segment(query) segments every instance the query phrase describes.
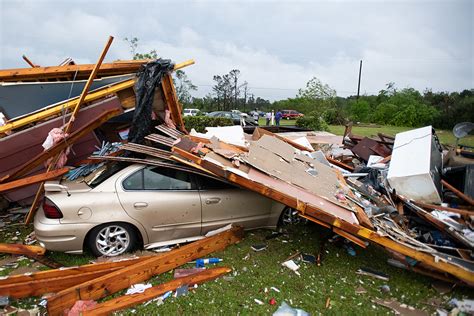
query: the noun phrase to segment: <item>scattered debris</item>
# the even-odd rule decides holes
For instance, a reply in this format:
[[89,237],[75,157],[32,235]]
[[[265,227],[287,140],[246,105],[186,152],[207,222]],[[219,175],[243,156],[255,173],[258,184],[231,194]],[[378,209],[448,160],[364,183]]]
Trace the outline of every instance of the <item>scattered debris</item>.
[[355,289],[355,293],[358,294],[363,294],[367,293],[367,290],[361,286],[359,286]]
[[426,316],[430,315],[427,312],[416,309],[414,307],[404,304],[400,304],[397,300],[393,299],[392,300],[388,300],[374,299],[373,302],[380,305],[384,306],[394,311],[396,315],[417,316]]
[[152,287],[152,285],[147,283],[147,284],[140,283],[132,285],[126,292],[125,295],[129,295],[138,293],[142,293],[147,289],[151,287]]
[[300,274],[297,270],[300,268],[293,260],[289,260],[284,262],[283,261],[282,265],[288,268],[293,271],[299,276],[300,276]]
[[256,252],[259,252],[264,250],[267,249],[267,245],[265,244],[255,244],[257,245],[252,245],[251,248],[253,250]]
[[293,308],[283,301],[279,307],[273,314],[273,316],[289,316],[287,315],[296,316],[307,316],[311,315],[303,310],[294,308]]
[[388,281],[389,281],[389,276],[381,272],[368,268],[361,268],[357,270],[356,274],[360,275],[364,275],[373,277],[381,280]]
[[195,274],[200,272],[205,268],[189,268],[187,269],[175,269],[174,272],[174,276],[173,276],[175,279]]
[[195,264],[196,266],[196,268],[204,268],[206,264],[216,264],[223,261],[223,259],[217,258],[207,258],[205,259],[197,259]]

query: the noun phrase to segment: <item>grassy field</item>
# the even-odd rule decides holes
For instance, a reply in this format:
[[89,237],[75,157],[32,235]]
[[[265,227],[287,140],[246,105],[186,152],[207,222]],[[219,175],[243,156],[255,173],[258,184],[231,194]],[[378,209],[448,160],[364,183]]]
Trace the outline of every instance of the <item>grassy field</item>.
[[[263,229],[246,233],[244,240],[238,244],[230,246],[225,250],[211,255],[225,260],[218,265],[231,267],[233,271],[225,277],[202,285],[185,296],[165,300],[164,304],[159,306],[155,303],[143,304],[119,313],[126,315],[269,315],[274,312],[283,301],[294,307],[302,309],[313,314],[338,315],[375,315],[390,314],[389,310],[372,302],[376,298],[388,299],[394,298],[401,302],[433,314],[435,307],[429,304],[430,300],[437,299],[443,307],[452,298],[472,298],[472,291],[460,287],[445,295],[440,295],[431,287],[432,279],[390,266],[386,263],[387,257],[383,251],[373,246],[363,249],[355,247],[356,256],[352,256],[340,245],[327,242],[321,266],[296,261],[301,267],[299,276],[279,264],[297,251],[316,255],[323,237],[332,234],[328,230],[312,223],[301,223],[288,229],[286,233],[274,239],[266,240],[272,231]],[[88,255],[68,255],[61,253],[49,253],[49,257],[68,266],[86,263],[93,258]],[[390,275],[390,281],[383,281],[366,276],[357,275],[356,270],[362,267],[368,267]],[[19,232],[22,239],[29,230],[16,226],[6,229],[0,233],[3,241],[7,242]],[[39,303],[39,297],[13,302],[17,306],[28,307]],[[172,279],[172,271],[156,277],[150,280],[153,285]],[[251,245],[266,243],[267,249],[260,252],[251,251]],[[389,285],[390,293],[383,293],[379,287],[383,285]],[[357,295],[355,291],[359,287],[364,288],[368,293]],[[33,264],[28,260],[23,260],[20,265],[25,266]],[[11,269],[4,269],[0,275],[11,273]],[[276,305],[269,305],[270,298],[276,299]],[[265,305],[258,305],[253,299],[261,300]],[[271,287],[277,288],[280,292],[273,291]],[[331,304],[326,308],[328,297]],[[184,267],[194,267],[191,263]]]
[[[409,127],[387,126],[373,125],[375,126],[362,126],[364,127],[354,126],[352,129],[352,133],[357,135],[370,137],[371,136],[376,136],[378,132],[390,135],[394,135],[400,132],[410,130],[415,128]],[[447,145],[455,145],[456,139],[453,134],[451,130],[444,130],[436,129],[436,133],[439,138],[441,143]],[[343,135],[345,126],[341,125],[329,125],[329,132],[338,135]],[[458,143],[469,146],[474,147],[474,135],[470,135],[462,139]],[[295,124],[295,120],[281,120],[281,126],[292,126]],[[259,126],[264,126],[266,122],[264,118],[259,118]]]

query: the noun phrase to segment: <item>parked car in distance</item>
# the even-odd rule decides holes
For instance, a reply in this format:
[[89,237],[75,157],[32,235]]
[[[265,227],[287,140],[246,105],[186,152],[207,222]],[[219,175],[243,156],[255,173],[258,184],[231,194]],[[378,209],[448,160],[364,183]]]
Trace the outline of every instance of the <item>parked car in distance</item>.
[[254,126],[258,125],[258,121],[257,123],[253,118],[249,117],[244,117],[236,113],[229,111],[217,111],[209,113],[208,112],[207,116],[212,117],[221,117],[230,118],[233,122],[234,125],[241,125],[242,118],[244,120],[246,125],[250,125]]
[[251,191],[240,188],[200,171],[170,163],[165,163],[161,166],[153,166],[137,164],[109,163],[93,173],[87,181],[50,181],[45,184],[45,198],[35,217],[34,224],[36,237],[40,244],[48,250],[72,253],[81,253],[87,248],[96,256],[115,256],[139,248],[145,249],[196,240],[201,238],[208,232],[232,223],[242,226],[246,229],[265,228],[276,228],[279,222],[288,223],[295,217],[295,211],[279,203]]
[[184,109],[183,114],[183,116],[195,116],[199,114],[200,110],[198,109]]
[[231,110],[232,113],[235,113],[240,115],[241,116],[245,118],[249,117],[250,116],[246,113],[242,112],[239,110]]
[[290,119],[296,119],[305,115],[295,110],[283,110],[281,111],[282,115],[282,118],[289,120]]

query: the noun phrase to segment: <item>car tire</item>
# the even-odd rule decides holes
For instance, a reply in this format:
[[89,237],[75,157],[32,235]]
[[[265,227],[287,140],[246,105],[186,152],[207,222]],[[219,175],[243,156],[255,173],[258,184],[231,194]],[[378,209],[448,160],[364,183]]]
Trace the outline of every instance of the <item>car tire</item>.
[[281,227],[286,227],[292,225],[297,224],[301,221],[301,217],[298,215],[298,211],[292,208],[288,207],[286,207],[282,212],[280,216],[278,226]]
[[92,254],[97,257],[104,256],[109,256],[109,257],[121,255],[127,252],[129,252],[135,249],[138,243],[138,239],[135,231],[131,225],[124,223],[109,223],[93,228],[88,236],[87,245]]

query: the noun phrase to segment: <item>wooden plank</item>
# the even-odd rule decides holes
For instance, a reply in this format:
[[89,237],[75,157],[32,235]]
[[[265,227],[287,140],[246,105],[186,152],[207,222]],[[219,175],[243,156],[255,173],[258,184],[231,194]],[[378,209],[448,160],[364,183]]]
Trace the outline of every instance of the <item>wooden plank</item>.
[[457,189],[450,184],[446,181],[442,179],[441,182],[443,186],[454,193],[460,198],[466,202],[471,205],[474,205],[474,199],[473,199]]
[[[100,262],[79,266],[41,271],[26,275],[13,275],[4,277],[0,279],[0,286],[8,285],[13,286],[16,284],[40,281],[51,282],[47,280],[64,278],[72,276],[101,271],[116,268],[121,268],[140,262],[147,260],[153,256],[145,256],[141,257],[133,258],[125,260],[106,262]],[[158,256],[160,255],[153,255]]]
[[354,168],[342,162],[331,157],[327,157],[329,156],[326,157],[329,162],[341,168],[349,171],[352,172],[354,171]]
[[174,279],[165,283],[150,288],[141,293],[121,296],[99,304],[93,308],[83,312],[82,315],[108,315],[112,313],[150,300],[164,294],[169,291],[173,291],[184,285],[189,285],[200,284],[217,278],[231,271],[231,269],[226,267],[217,267],[215,268],[207,269],[192,275]]
[[474,211],[464,209],[460,209],[448,207],[446,207],[439,205],[429,204],[421,202],[413,201],[414,204],[419,206],[425,208],[433,210],[437,209],[438,210],[443,210],[459,214],[467,216],[471,216],[474,215]]
[[152,258],[108,274],[98,278],[64,290],[49,298],[47,306],[49,315],[62,315],[63,311],[72,307],[77,300],[96,300],[124,289],[136,283],[142,282],[155,275],[166,272],[190,261],[207,255],[213,252],[222,250],[229,245],[240,241],[243,235],[243,229],[239,226],[232,229],[204,239],[199,240],[164,254],[156,258]]
[[4,296],[8,296],[16,299],[34,296],[39,296],[48,293],[55,293],[76,285],[89,281],[104,275],[121,269],[121,267],[111,268],[97,271],[71,275],[63,277],[51,278],[32,281],[17,283],[0,285],[0,295]]
[[27,63],[33,68],[40,67],[40,66],[33,63],[26,55],[22,55],[23,60]]
[[[68,122],[64,129],[64,133],[68,134],[72,128],[77,115],[82,105],[91,85],[97,74],[98,70],[104,59],[113,40],[113,36],[109,36],[109,38],[104,48],[87,81],[75,106]],[[42,182],[39,187],[36,194],[33,202],[27,215],[25,219],[25,224],[29,224],[32,220],[34,216],[39,205],[41,196],[44,192],[44,182]],[[57,162],[60,156],[60,153],[57,153],[47,168],[47,172],[49,172],[56,168]]]
[[94,79],[95,79],[99,69],[111,45],[114,38],[110,36],[104,48],[89,77],[79,97],[78,101],[73,110],[71,117],[64,130],[65,133],[69,133],[71,129],[81,106],[84,102],[85,98]]
[[[55,66],[43,67],[8,69],[0,70],[0,82],[23,81],[36,81],[54,78],[67,77],[74,77],[77,71],[76,80],[83,80],[88,78],[95,65],[96,64],[84,64],[80,65]],[[120,61],[102,64],[98,72],[98,77],[119,75],[137,72],[140,67],[150,60],[126,60],[124,61]]]
[[18,244],[14,244],[0,243],[0,253],[18,254],[23,255],[27,255],[31,254],[36,255],[44,255],[46,250],[42,247],[38,246],[28,245]]
[[69,136],[59,143],[37,155],[29,161],[24,164],[11,174],[4,177],[0,179],[0,183],[4,182],[7,180],[11,181],[15,180],[31,171],[32,170],[51,157],[56,155],[67,147],[73,144],[85,135],[100,126],[111,118],[112,118],[123,112],[119,109],[112,109],[105,112],[98,117],[94,118],[80,129],[73,132]]
[[258,140],[261,136],[266,135],[272,136],[277,138],[289,144],[298,149],[313,152],[314,150],[313,148],[309,148],[305,146],[299,144],[290,139],[286,138],[282,136],[271,132],[259,127],[257,127],[254,132],[254,135],[259,138],[255,139]]
[[60,169],[47,172],[21,179],[2,184],[0,184],[0,192],[9,191],[7,190],[17,189],[28,185],[46,181],[54,179],[68,172],[70,169],[65,167]]
[[165,100],[171,115],[171,117],[177,128],[184,133],[187,133],[182,116],[182,111],[181,106],[178,101],[176,91],[174,86],[172,77],[170,73],[168,73],[163,76],[161,83],[164,94]]
[[338,228],[334,227],[333,230],[334,232],[343,237],[351,241],[359,246],[363,248],[366,248],[366,245],[364,241]]

